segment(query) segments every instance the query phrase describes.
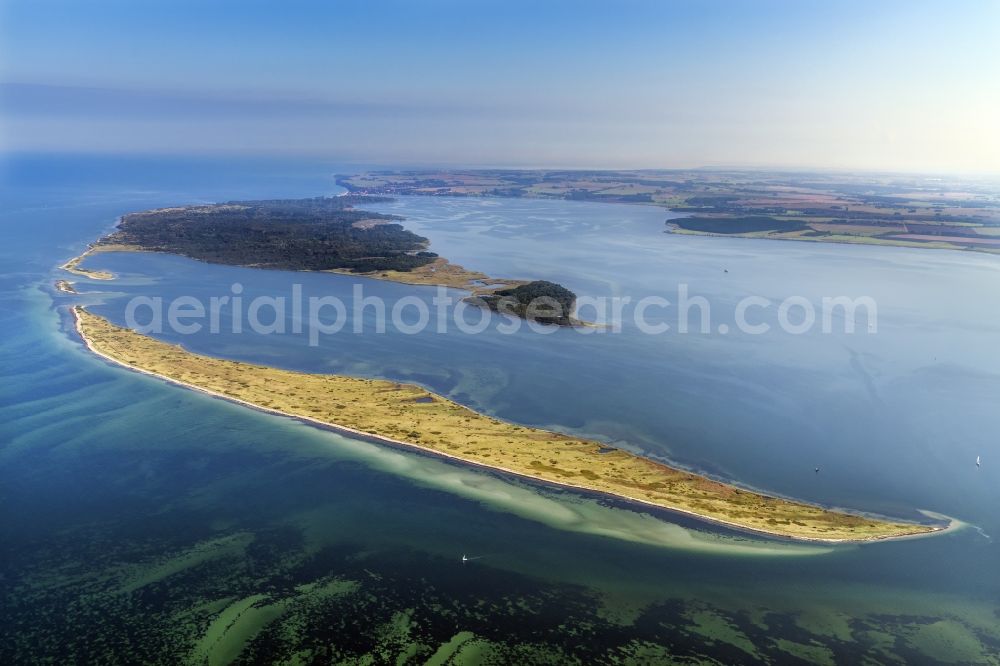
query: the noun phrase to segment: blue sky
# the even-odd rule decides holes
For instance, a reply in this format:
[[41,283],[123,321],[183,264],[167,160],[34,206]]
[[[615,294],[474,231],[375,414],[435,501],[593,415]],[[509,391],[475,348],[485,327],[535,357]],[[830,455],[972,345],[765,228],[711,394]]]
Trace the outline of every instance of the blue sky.
[[409,164],[599,167],[671,167],[741,165],[1000,173],[1000,3],[993,0],[946,2],[679,1],[569,2],[209,2],[0,0],[0,150],[15,151],[299,154],[351,161]]

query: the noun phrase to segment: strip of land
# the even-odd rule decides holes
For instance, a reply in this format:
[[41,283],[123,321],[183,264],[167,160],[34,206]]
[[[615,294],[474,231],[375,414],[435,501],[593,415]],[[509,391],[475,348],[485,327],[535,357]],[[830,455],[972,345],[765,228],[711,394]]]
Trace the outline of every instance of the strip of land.
[[95,280],[110,280],[114,279],[114,275],[107,271],[86,269],[80,266],[81,262],[87,257],[95,252],[94,247],[89,247],[86,251],[63,264],[60,268],[68,272]]
[[944,529],[944,525],[924,525],[851,514],[753,492],[670,467],[600,443],[502,421],[475,412],[448,399],[411,384],[333,375],[309,374],[199,355],[129,330],[76,306],[73,310],[79,334],[91,351],[120,365],[238,403],[397,446],[410,447],[460,461],[546,482],[609,495],[768,535],[821,542],[861,542],[920,535]]
[[372,271],[361,273],[343,269],[330,269],[335,273],[355,275],[413,285],[442,286],[470,291],[474,294],[491,293],[497,289],[516,287],[527,283],[529,281],[490,277],[485,273],[467,269],[461,265],[452,263],[442,257],[438,257],[429,263],[409,270],[392,270]]

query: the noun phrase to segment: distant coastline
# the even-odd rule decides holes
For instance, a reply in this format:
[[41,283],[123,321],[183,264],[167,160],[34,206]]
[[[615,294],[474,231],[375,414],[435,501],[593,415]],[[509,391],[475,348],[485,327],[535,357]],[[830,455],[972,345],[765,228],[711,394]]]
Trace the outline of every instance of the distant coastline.
[[337,183],[354,195],[488,197],[540,199],[657,206],[681,215],[667,222],[665,232],[696,235],[973,251],[1000,254],[1000,206],[991,190],[979,183],[959,182],[950,185],[912,178],[859,179],[849,174],[720,169],[657,170],[450,169],[377,171],[337,176]]

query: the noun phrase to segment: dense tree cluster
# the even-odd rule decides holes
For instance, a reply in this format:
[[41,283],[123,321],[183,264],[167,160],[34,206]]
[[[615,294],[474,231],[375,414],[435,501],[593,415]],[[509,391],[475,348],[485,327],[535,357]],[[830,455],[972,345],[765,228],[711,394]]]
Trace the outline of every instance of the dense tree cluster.
[[344,196],[293,200],[244,201],[221,204],[160,209],[125,215],[116,232],[101,241],[106,244],[136,245],[148,250],[174,253],[215,263],[282,269],[305,270],[349,269],[358,272],[385,270],[409,270],[432,262],[437,255],[424,251],[427,239],[406,230],[396,222],[399,217],[354,209],[354,204],[384,200],[373,197]]
[[573,292],[558,284],[547,281],[534,281],[513,288],[503,289],[490,294],[477,296],[485,305],[491,309],[548,324],[569,325],[573,323],[572,315],[575,307],[576,296]]
[[669,221],[683,229],[702,232],[721,234],[732,234],[771,231],[793,231],[804,230],[810,227],[801,222],[777,219],[765,216],[724,217],[714,218],[698,216],[673,220]]

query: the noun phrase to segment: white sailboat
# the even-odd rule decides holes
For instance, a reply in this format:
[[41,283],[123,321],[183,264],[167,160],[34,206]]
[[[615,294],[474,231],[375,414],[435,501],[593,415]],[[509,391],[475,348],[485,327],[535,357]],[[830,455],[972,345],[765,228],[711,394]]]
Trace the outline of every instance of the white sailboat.
[[981,465],[981,461],[980,456],[977,456],[976,463],[977,467],[980,467]]

